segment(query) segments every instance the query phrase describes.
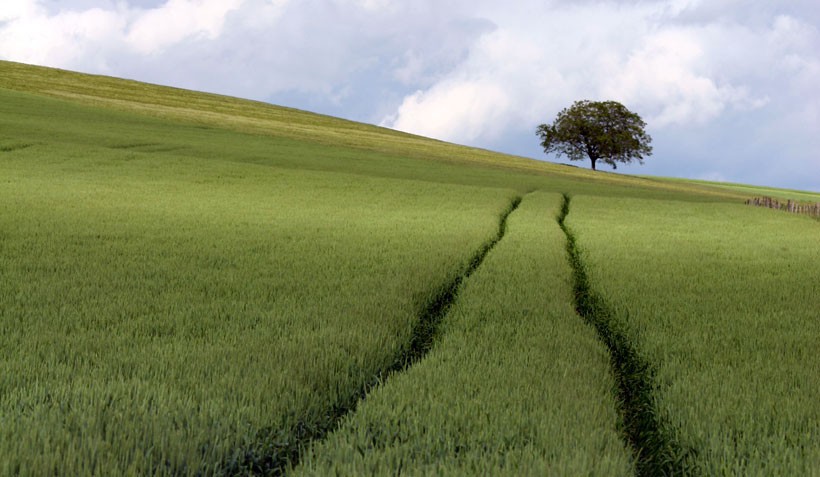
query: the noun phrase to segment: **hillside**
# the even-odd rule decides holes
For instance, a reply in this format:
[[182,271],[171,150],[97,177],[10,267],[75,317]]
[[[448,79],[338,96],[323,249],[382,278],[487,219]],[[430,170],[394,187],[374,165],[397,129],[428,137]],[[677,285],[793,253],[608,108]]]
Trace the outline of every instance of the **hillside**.
[[742,205],[747,188],[594,172],[442,142],[363,124],[257,102],[0,61],[0,449],[0,475],[204,475],[358,474],[543,475],[768,474],[774,468],[798,475],[820,467],[820,408],[814,398],[817,361],[820,240],[815,219]]

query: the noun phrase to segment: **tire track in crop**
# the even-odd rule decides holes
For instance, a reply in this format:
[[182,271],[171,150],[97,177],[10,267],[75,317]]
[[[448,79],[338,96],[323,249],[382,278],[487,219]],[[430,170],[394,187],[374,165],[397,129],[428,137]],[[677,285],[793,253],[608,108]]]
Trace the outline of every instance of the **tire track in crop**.
[[614,314],[604,301],[591,287],[575,236],[565,223],[570,207],[570,197],[565,193],[562,208],[557,221],[567,238],[567,251],[570,264],[573,270],[573,286],[576,311],[586,322],[595,328],[601,340],[608,348],[611,364],[617,387],[617,403],[625,440],[632,449],[636,464],[636,474],[641,477],[650,476],[692,475],[696,473],[691,463],[695,450],[684,447],[674,440],[667,428],[660,422],[653,397],[653,370],[650,364],[643,359],[624,331],[620,329]]
[[12,152],[20,150],[35,146],[31,143],[16,143],[14,144],[0,145],[0,152]]
[[506,232],[506,225],[509,215],[516,210],[522,201],[522,197],[516,197],[502,214],[499,223],[497,234],[492,240],[484,245],[473,255],[465,271],[454,279],[439,291],[434,298],[427,305],[414,330],[412,339],[409,348],[397,362],[391,371],[404,371],[426,355],[432,347],[440,322],[449,310],[456,297],[461,283],[475,272],[491,249],[502,239]]
[[393,374],[404,372],[422,359],[431,349],[435,341],[439,326],[457,297],[461,284],[477,270],[489,252],[505,236],[508,216],[517,209],[522,200],[522,196],[516,196],[501,215],[496,236],[476,251],[471,258],[465,270],[440,288],[425,306],[414,327],[409,344],[387,369],[382,370],[367,383],[348,397],[336,403],[321,416],[301,419],[289,428],[266,428],[259,431],[252,446],[241,451],[222,467],[218,473],[225,475],[265,475],[280,476],[285,474],[289,468],[298,465],[302,453],[316,441],[323,439],[337,428],[346,415],[355,411],[356,407],[371,392],[387,381]]

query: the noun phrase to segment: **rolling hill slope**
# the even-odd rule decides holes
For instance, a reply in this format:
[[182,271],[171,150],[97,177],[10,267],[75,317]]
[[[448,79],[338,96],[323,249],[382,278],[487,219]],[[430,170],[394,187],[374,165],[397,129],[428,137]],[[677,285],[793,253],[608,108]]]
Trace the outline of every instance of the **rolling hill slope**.
[[[817,314],[786,312],[793,309],[818,310],[818,236],[816,220],[743,206],[744,190],[588,171],[451,144],[358,123],[250,101],[0,61],[0,475],[99,474],[204,475],[358,472],[520,475],[552,469],[574,474],[604,471],[618,474],[766,472],[762,456],[783,455],[782,468],[798,472],[820,464],[817,454],[799,449],[819,448],[820,413],[808,396],[814,379],[798,368],[813,369]],[[741,398],[728,404],[718,391],[683,406],[681,396],[693,397],[692,383],[715,383],[708,358],[748,334],[735,323],[756,321],[758,309],[768,324],[785,312],[782,328],[761,336],[766,361],[776,361],[782,340],[793,344],[793,356],[777,370],[797,380],[788,410],[803,422],[778,418],[778,399],[748,368],[731,385]],[[566,259],[567,241],[556,219],[568,214],[593,290],[611,310],[602,329],[591,316],[579,316],[578,264]],[[630,413],[623,374],[630,364],[611,344],[607,328],[641,357],[647,416]],[[769,258],[763,262],[754,240],[740,241],[730,254],[725,247],[759,225]],[[723,342],[697,342],[704,325]],[[732,366],[749,350],[739,345],[737,355],[718,355]],[[783,287],[743,287],[745,282],[768,283],[774,275]],[[672,329],[694,327],[676,344]],[[768,307],[739,305],[763,299]],[[680,317],[674,326],[660,316]],[[765,430],[751,421],[772,423]]]

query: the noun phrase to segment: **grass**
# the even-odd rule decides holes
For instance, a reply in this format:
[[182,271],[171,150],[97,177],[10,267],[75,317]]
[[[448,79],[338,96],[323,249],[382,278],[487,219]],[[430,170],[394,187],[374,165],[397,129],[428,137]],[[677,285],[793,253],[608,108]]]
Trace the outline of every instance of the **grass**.
[[[152,167],[132,164],[119,170],[129,178],[120,181],[90,173],[45,182],[8,174],[0,199],[8,208],[0,220],[3,237],[0,327],[3,425],[0,429],[4,465],[27,468],[37,475],[59,469],[66,473],[151,472],[189,473],[231,458],[231,453],[264,426],[287,428],[296,420],[309,420],[356,390],[392,360],[409,338],[414,321],[439,284],[447,281],[494,232],[496,216],[507,203],[509,192],[412,184],[411,191],[398,182],[291,173],[284,178],[251,166],[245,180],[218,179],[229,171],[182,160],[178,167],[198,170],[198,181],[172,180],[166,168],[164,182],[151,185]],[[127,460],[120,452],[133,452],[135,448],[150,452],[145,462]]]
[[517,208],[521,198],[516,196],[500,217],[497,236],[484,244],[471,258],[466,269],[437,291],[428,301],[423,311],[414,325],[408,345],[395,354],[395,358],[390,366],[377,371],[372,379],[345,400],[336,402],[330,411],[325,413],[320,420],[301,419],[296,426],[284,429],[271,429],[267,435],[262,435],[254,445],[246,449],[241,460],[234,460],[226,470],[229,475],[253,473],[251,474],[280,475],[298,462],[305,451],[312,441],[324,439],[330,431],[334,430],[348,413],[354,412],[360,400],[365,398],[369,390],[395,373],[402,372],[423,358],[430,350],[436,337],[439,325],[452,304],[461,283],[478,268],[486,255],[503,236],[508,215]]
[[[207,473],[234,469],[269,447],[271,439],[292,441],[303,426],[320,427],[409,348],[414,325],[441,288],[468,267],[471,256],[494,236],[498,215],[519,192],[548,184],[592,190],[599,185],[579,177],[527,174],[497,155],[497,164],[471,166],[389,153],[392,146],[376,140],[356,147],[334,144],[332,139],[347,122],[305,115],[326,138],[306,140],[286,134],[262,134],[243,123],[222,128],[167,114],[135,114],[135,108],[110,105],[110,97],[152,98],[132,91],[136,84],[2,63],[4,82],[19,74],[13,90],[0,89],[0,178],[2,266],[0,328],[2,378],[0,397],[2,474]],[[52,93],[68,84],[97,93],[100,101],[74,101]],[[195,107],[194,93],[154,89],[157,102],[180,101]],[[425,140],[423,147],[440,147],[465,161],[475,151]],[[602,181],[603,187],[618,187],[618,177]],[[222,99],[206,96],[202,108]],[[267,107],[264,114],[279,114],[279,108]]]
[[820,292],[816,263],[820,263],[820,237],[815,220],[741,205],[576,197],[569,220],[570,227],[576,231],[593,286],[616,312],[613,318],[655,370],[653,395],[661,420],[674,429],[674,438],[687,448],[694,449],[694,471],[704,475],[809,475],[820,466],[820,407],[816,398],[818,357],[815,351],[820,334],[817,303]]
[[0,350],[0,474],[192,474],[228,468],[247,449],[259,445],[260,434],[288,436],[297,423],[321,424],[328,410],[347,400],[394,360],[408,344],[415,321],[440,288],[467,267],[473,253],[496,234],[498,215],[515,195],[514,190],[408,178],[380,177],[371,169],[365,175],[296,167],[287,161],[357,161],[353,154],[339,157],[335,149],[224,131],[204,131],[187,125],[3,91],[2,143],[33,145],[1,152],[0,225]]
[[[0,390],[0,475],[186,475],[279,472],[302,458],[294,473],[353,473],[628,474],[643,469],[642,447],[629,438],[635,422],[624,409],[617,348],[574,312],[573,269],[565,254],[566,238],[556,222],[562,193],[574,197],[568,219],[591,289],[610,312],[607,320],[648,371],[646,398],[670,440],[694,452],[695,470],[705,474],[808,473],[817,466],[818,408],[811,399],[816,365],[817,221],[741,205],[745,190],[588,171],[444,143],[372,126],[249,101],[0,61]],[[505,224],[503,219],[520,196],[526,197]]]
[[449,314],[444,319],[440,338],[425,360],[373,391],[341,428],[309,453],[293,475],[386,475],[403,472],[415,475],[631,475],[633,461],[618,434],[614,399],[611,393],[614,383],[609,372],[608,355],[593,331],[573,311],[570,272],[564,253],[564,238],[555,221],[561,195],[536,193],[525,196],[519,209],[510,216],[507,234],[489,254],[483,265],[464,284]]

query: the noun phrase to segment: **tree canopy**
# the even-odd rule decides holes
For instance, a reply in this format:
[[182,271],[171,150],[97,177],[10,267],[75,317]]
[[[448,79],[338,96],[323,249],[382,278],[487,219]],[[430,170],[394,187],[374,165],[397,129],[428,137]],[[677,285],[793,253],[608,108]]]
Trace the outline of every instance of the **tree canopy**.
[[541,124],[535,133],[542,139],[541,144],[546,154],[553,152],[559,155],[565,155],[571,160],[582,160],[589,157],[592,169],[596,170],[596,162],[600,160],[616,169],[618,162],[627,163],[636,160],[643,165],[643,158],[652,155],[651,138],[644,130],[646,124],[639,115],[630,111],[620,103],[615,101],[605,101],[599,102],[584,100],[574,102],[571,107],[563,109],[552,124]]

